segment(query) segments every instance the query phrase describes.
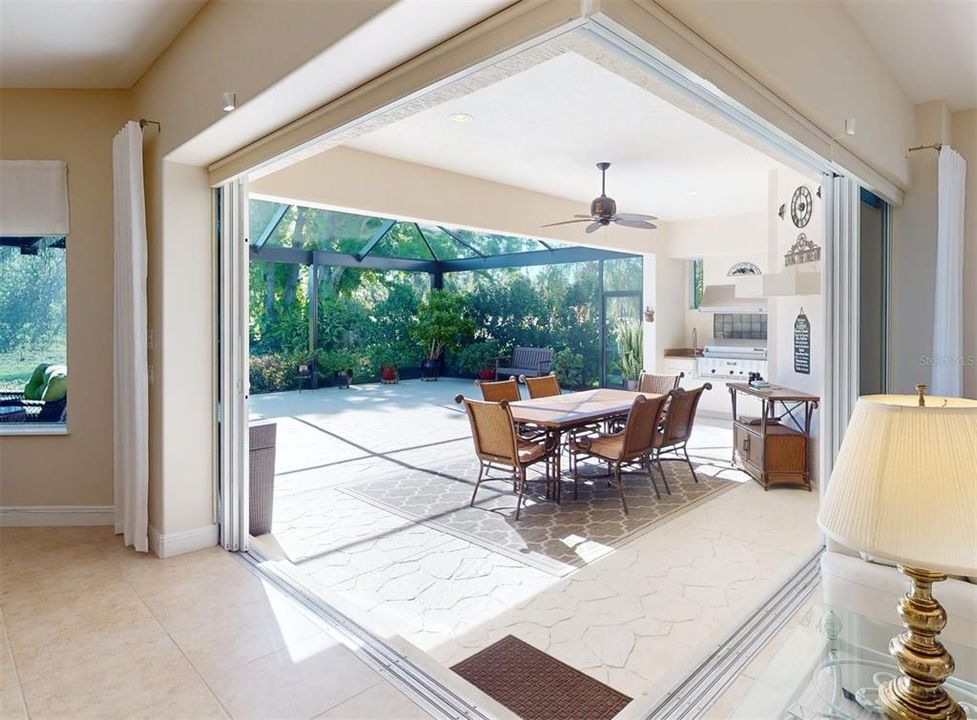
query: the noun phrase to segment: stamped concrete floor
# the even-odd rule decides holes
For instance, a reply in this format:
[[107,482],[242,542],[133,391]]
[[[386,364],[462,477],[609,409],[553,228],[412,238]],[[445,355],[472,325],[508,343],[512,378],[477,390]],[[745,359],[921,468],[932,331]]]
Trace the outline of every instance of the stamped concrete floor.
[[821,542],[815,523],[817,494],[794,490],[767,492],[728,466],[732,435],[729,424],[699,419],[689,450],[705,473],[737,481],[738,486],[611,550],[593,547],[585,536],[568,535],[563,541],[578,550],[583,566],[561,578],[512,557],[416,522],[338,490],[343,486],[406,468],[437,468],[447,455],[472,451],[467,419],[451,398],[474,391],[470,381],[443,379],[435,383],[414,382],[252,396],[252,420],[279,423],[274,532],[255,542],[270,562],[294,574],[323,597],[378,634],[401,637],[443,665],[451,665],[511,633],[634,698],[634,707],[647,706],[688,670],[808,557]]

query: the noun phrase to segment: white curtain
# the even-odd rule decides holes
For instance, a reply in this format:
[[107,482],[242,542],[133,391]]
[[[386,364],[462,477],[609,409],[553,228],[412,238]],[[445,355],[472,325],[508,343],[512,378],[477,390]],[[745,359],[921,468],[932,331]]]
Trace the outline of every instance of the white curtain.
[[137,121],[129,121],[115,137],[113,143],[114,215],[114,466],[115,488],[115,532],[124,535],[125,544],[143,552],[148,551],[148,380],[147,357],[147,300],[146,296],[147,266],[146,230],[142,155],[142,131]]
[[933,342],[933,364],[930,390],[933,394],[959,398],[963,391],[962,337],[963,333],[964,226],[966,163],[961,155],[945,144],[939,152],[938,179],[938,218],[936,284]]

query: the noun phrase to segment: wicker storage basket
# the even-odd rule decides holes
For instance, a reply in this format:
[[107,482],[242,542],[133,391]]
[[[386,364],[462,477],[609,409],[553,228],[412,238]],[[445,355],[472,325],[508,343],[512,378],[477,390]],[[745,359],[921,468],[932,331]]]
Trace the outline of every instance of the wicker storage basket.
[[269,423],[260,425],[250,426],[249,431],[250,513],[250,533],[253,537],[271,532],[273,511],[275,464],[276,424]]

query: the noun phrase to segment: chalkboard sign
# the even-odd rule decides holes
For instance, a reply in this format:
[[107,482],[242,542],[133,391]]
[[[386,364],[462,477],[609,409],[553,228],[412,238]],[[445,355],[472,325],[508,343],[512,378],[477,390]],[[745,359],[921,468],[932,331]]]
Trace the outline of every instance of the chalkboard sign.
[[794,371],[801,374],[810,374],[810,354],[811,328],[810,323],[802,308],[794,323]]

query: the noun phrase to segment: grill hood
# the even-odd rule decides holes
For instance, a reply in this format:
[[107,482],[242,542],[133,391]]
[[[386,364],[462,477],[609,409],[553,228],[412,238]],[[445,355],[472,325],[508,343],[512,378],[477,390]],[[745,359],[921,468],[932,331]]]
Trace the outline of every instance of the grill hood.
[[708,285],[704,288],[699,310],[703,312],[736,313],[767,313],[767,300],[763,298],[745,298],[736,296],[736,285]]

